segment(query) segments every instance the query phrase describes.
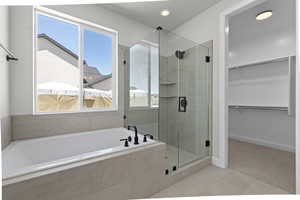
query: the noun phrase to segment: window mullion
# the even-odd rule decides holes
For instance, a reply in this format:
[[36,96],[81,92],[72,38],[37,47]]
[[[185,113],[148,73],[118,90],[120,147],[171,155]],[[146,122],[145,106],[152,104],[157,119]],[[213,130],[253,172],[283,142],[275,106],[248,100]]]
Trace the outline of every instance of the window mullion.
[[148,89],[149,87],[148,92],[148,107],[151,108],[151,49],[149,45],[148,47],[148,82],[149,86]]
[[82,25],[79,25],[79,37],[78,35],[79,43],[79,53],[78,57],[79,63],[78,63],[80,71],[79,82],[80,80],[79,96],[80,100],[79,101],[79,110],[83,110],[83,99],[84,95],[83,82],[83,78],[84,74],[83,69],[83,51],[84,53],[83,47],[84,49],[83,42],[83,29]]

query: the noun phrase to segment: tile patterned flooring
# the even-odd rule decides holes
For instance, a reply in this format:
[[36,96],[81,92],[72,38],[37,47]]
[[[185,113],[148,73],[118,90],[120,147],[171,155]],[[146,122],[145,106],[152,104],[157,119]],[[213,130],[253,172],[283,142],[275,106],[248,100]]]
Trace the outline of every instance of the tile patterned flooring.
[[270,184],[292,193],[295,193],[295,153],[279,150],[258,145],[242,142],[235,140],[230,140],[229,144],[229,158],[230,168]]
[[294,182],[295,172],[294,165],[295,159],[293,153],[282,151],[261,146],[232,140],[230,140],[230,168],[226,169],[223,169],[212,166],[207,167],[192,175],[152,196],[151,198],[198,196],[233,195],[252,195],[275,194],[289,194],[294,192]]
[[206,196],[227,195],[255,195],[274,194],[288,194],[288,192],[259,180],[239,172],[235,170],[229,169],[223,169],[212,166],[209,166],[195,174],[186,178],[181,181],[158,193],[152,196],[151,198],[178,197]]

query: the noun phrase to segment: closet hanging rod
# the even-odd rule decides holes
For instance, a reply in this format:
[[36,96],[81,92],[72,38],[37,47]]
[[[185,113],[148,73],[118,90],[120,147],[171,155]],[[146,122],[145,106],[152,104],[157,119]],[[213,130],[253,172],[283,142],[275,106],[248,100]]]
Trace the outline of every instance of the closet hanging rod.
[[242,68],[247,67],[258,65],[266,64],[270,63],[274,63],[279,62],[288,61],[290,57],[295,57],[295,55],[290,55],[292,56],[288,56],[282,57],[274,58],[266,60],[259,61],[250,63],[247,63],[231,67],[229,67],[229,70],[234,69]]
[[245,109],[260,110],[271,110],[284,111],[288,111],[288,107],[281,107],[265,106],[246,106],[234,105],[230,105],[229,108],[232,109]]
[[1,42],[0,45],[0,46],[6,53],[7,54],[6,59],[8,61],[12,60],[17,61],[18,59],[13,53],[6,48],[4,46]]

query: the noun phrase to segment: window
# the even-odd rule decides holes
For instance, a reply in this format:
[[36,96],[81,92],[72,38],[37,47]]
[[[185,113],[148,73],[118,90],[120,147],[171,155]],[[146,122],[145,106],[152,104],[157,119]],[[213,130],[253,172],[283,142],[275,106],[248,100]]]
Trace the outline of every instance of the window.
[[151,70],[151,76],[150,74],[151,82],[151,107],[158,107],[159,105],[159,55],[158,48],[152,46],[150,49],[151,62],[150,66]]
[[129,103],[131,108],[142,108],[149,107],[153,108],[158,107],[159,103],[159,64],[158,49],[157,45],[148,42],[144,42],[135,45],[130,48],[130,84],[129,82],[130,89],[129,96],[130,100]]
[[61,17],[59,13],[51,14],[37,10],[36,15],[36,51],[35,56],[36,60],[35,73],[36,102],[35,109],[36,113],[69,112],[87,111],[94,110],[98,111],[105,110],[113,110],[117,109],[117,98],[116,100],[117,82],[116,62],[117,56],[117,32],[71,17],[68,20],[66,16]]

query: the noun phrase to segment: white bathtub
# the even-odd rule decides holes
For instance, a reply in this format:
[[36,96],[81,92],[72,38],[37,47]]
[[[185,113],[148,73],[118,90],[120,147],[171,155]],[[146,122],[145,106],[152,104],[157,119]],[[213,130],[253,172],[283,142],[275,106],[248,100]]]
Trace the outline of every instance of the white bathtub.
[[129,135],[134,136],[134,132],[121,128],[116,128],[114,129],[109,129],[78,133],[69,134],[61,136],[57,136],[17,141],[12,142],[9,146],[2,151],[2,167],[3,185],[7,185],[38,176],[68,168],[82,165],[88,163],[95,162],[103,157],[108,156],[113,153],[121,153],[127,150],[155,143],[155,141],[148,139],[148,143],[143,143],[143,136],[139,135],[140,145],[133,145],[133,142],[129,143],[129,147],[124,147],[124,142],[119,139],[127,138]]

